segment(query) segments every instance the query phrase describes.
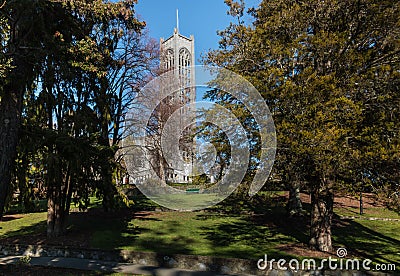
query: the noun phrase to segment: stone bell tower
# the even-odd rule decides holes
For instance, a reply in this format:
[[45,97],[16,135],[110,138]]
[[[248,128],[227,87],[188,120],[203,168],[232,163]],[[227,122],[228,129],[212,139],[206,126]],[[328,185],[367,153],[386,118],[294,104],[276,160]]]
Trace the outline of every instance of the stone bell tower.
[[[182,106],[181,113],[182,117],[187,112],[195,113],[194,108],[188,109],[187,106],[192,103],[194,104],[196,100],[195,77],[195,57],[194,36],[187,37],[179,33],[179,15],[177,9],[177,21],[173,35],[166,39],[162,38],[160,40],[160,69],[165,72],[173,70],[175,79],[179,81],[179,88],[174,95],[169,98],[171,102],[178,103]],[[175,168],[168,168],[167,179],[170,182],[188,183],[191,182],[191,176],[193,172],[193,155],[195,143],[194,142],[190,142],[183,145],[182,150],[182,154],[186,162],[186,165]],[[193,126],[188,128],[184,131],[183,135],[189,135]],[[181,125],[179,129],[184,129]],[[186,115],[191,115],[187,113]]]
[[[168,71],[171,70],[175,70],[176,77],[180,80],[180,84],[182,88],[193,87],[195,84],[195,76],[194,72],[195,56],[194,41],[194,37],[192,34],[189,38],[179,33],[179,23],[178,10],[177,13],[177,26],[175,27],[173,35],[167,39],[161,38],[160,41],[161,64],[160,65],[162,70]],[[186,93],[187,99],[190,103],[195,103],[195,89],[185,92],[189,92],[191,93]]]

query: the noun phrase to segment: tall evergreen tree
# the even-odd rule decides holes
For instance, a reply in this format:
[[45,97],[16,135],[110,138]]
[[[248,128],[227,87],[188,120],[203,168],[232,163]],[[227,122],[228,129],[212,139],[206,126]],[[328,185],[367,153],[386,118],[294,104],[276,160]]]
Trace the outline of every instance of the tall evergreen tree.
[[48,18],[52,12],[57,13],[56,9],[50,2],[40,1],[6,1],[0,11],[0,16],[2,39],[2,54],[5,58],[1,68],[6,68],[1,77],[0,106],[0,218],[2,217],[10,185],[12,173],[15,163],[17,144],[20,127],[23,99],[26,89],[31,86],[38,71],[38,67],[42,62],[45,55],[46,47],[42,44],[48,39],[50,35],[45,29],[44,22],[44,18]]
[[[221,34],[220,49],[209,53],[205,59],[206,63],[227,67],[247,77],[263,95],[274,115],[278,138],[277,170],[282,176],[289,175],[290,181],[303,181],[311,194],[312,202],[310,236],[310,245],[322,251],[332,251],[331,230],[334,194],[337,190],[350,188],[361,179],[374,181],[384,176],[398,181],[399,149],[399,101],[399,33],[400,5],[398,1],[353,0],[339,1],[288,1],[278,0],[262,1],[259,7],[252,11],[254,22],[252,27],[245,27],[240,19],[244,11],[243,3],[226,0],[231,14],[239,18],[238,23],[232,24]],[[224,102],[232,102],[232,98],[224,98]]]
[[[115,158],[121,136],[121,123],[132,99],[155,58],[156,44],[148,40],[141,32],[145,24],[136,18],[134,8],[135,0],[130,0],[115,2],[105,2],[101,0],[82,1],[74,0],[41,0],[39,1],[6,1],[1,10],[1,25],[2,45],[0,74],[1,80],[0,109],[1,121],[5,123],[0,126],[0,150],[1,154],[0,171],[0,212],[3,212],[7,195],[11,192],[10,185],[14,164],[18,152],[17,178],[21,187],[25,187],[24,182],[31,162],[37,158],[41,159],[48,201],[48,236],[57,236],[63,234],[72,199],[86,206],[90,193],[97,191],[105,207],[113,207],[116,191],[115,171],[117,166]],[[18,141],[25,143],[18,147]]]

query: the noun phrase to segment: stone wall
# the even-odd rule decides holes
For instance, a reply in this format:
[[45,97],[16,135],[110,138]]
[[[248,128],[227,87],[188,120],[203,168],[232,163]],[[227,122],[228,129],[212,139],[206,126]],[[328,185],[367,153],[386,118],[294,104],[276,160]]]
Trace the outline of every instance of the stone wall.
[[28,255],[32,257],[59,257],[89,259],[120,263],[129,263],[150,266],[185,269],[200,271],[206,271],[215,272],[221,274],[248,275],[313,275],[347,275],[351,276],[372,275],[381,276],[390,274],[371,272],[366,273],[359,271],[287,271],[277,270],[275,264],[274,269],[266,271],[257,270],[257,262],[253,260],[230,258],[223,258],[207,256],[187,255],[178,254],[168,255],[152,252],[137,252],[125,250],[110,250],[84,249],[76,249],[65,247],[34,245],[25,245],[9,244],[7,245],[0,245],[0,255],[7,256],[17,256]]

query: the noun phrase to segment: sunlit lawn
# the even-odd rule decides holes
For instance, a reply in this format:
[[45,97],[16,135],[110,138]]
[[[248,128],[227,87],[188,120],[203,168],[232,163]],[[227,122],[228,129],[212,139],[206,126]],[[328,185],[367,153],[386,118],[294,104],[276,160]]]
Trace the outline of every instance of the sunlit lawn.
[[363,210],[363,215],[360,215],[360,212],[359,207],[338,207],[336,208],[335,209],[335,213],[341,216],[351,216],[367,218],[377,218],[400,219],[400,214],[397,213],[387,209],[388,208],[383,207],[375,208],[371,207],[365,208]]
[[396,264],[398,270],[400,271],[400,221],[387,221],[373,220],[375,221],[357,219],[353,221],[343,222],[343,225],[335,227],[334,232],[334,243],[337,247],[341,246],[347,249],[351,254],[356,256],[370,259],[377,263],[382,263],[387,264],[392,263]]
[[294,238],[278,232],[263,225],[258,225],[248,217],[244,216],[233,217],[202,212],[161,212],[133,219],[128,223],[127,228],[119,232],[106,229],[102,230],[98,229],[92,238],[92,244],[94,247],[111,248],[115,247],[138,251],[156,251],[160,253],[171,254],[177,253],[201,255],[206,255],[247,258],[257,258],[266,254],[278,256],[285,255],[274,247],[282,243],[295,242]]
[[0,237],[9,237],[19,235],[28,235],[42,231],[44,231],[46,226],[46,218],[47,214],[45,212],[36,213],[26,214],[21,215],[21,218],[13,219],[8,221],[4,221],[0,222]]
[[[127,211],[113,215],[104,216],[98,213],[85,213],[78,216],[72,215],[69,222],[69,229],[77,229],[89,234],[91,248],[110,249],[125,249],[139,251],[151,251],[166,254],[180,254],[205,255],[257,259],[266,254],[274,258],[289,257],[288,253],[284,252],[279,248],[283,245],[296,244],[303,245],[307,243],[308,237],[307,219],[288,220],[282,205],[264,209],[261,215],[228,215],[216,212],[217,208],[211,211],[187,212],[165,212]],[[346,247],[350,254],[359,258],[369,258],[378,263],[395,263],[400,269],[400,221],[372,221],[355,219],[357,220],[337,220],[333,229],[333,240],[335,247]],[[46,223],[46,213],[24,214],[22,218],[0,222],[0,237],[8,237],[18,235],[28,235],[45,231]],[[396,218],[398,214],[382,208],[378,208],[369,215]],[[344,210],[338,210],[342,215]],[[146,203],[153,207],[152,203]]]

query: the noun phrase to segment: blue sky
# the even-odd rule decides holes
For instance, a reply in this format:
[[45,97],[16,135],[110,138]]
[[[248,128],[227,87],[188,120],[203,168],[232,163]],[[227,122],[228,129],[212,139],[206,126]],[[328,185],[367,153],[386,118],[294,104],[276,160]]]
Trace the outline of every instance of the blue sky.
[[[210,49],[217,49],[219,38],[217,34],[217,30],[222,30],[226,28],[233,19],[227,13],[228,8],[223,0],[139,0],[135,10],[140,16],[142,20],[146,21],[149,31],[149,35],[157,40],[161,37],[167,38],[172,35],[176,24],[176,9],[179,9],[179,27],[180,33],[189,37],[192,33],[195,37],[195,43],[196,61],[197,65],[201,54],[206,52]],[[245,0],[246,7],[253,7],[259,4],[261,0]]]

